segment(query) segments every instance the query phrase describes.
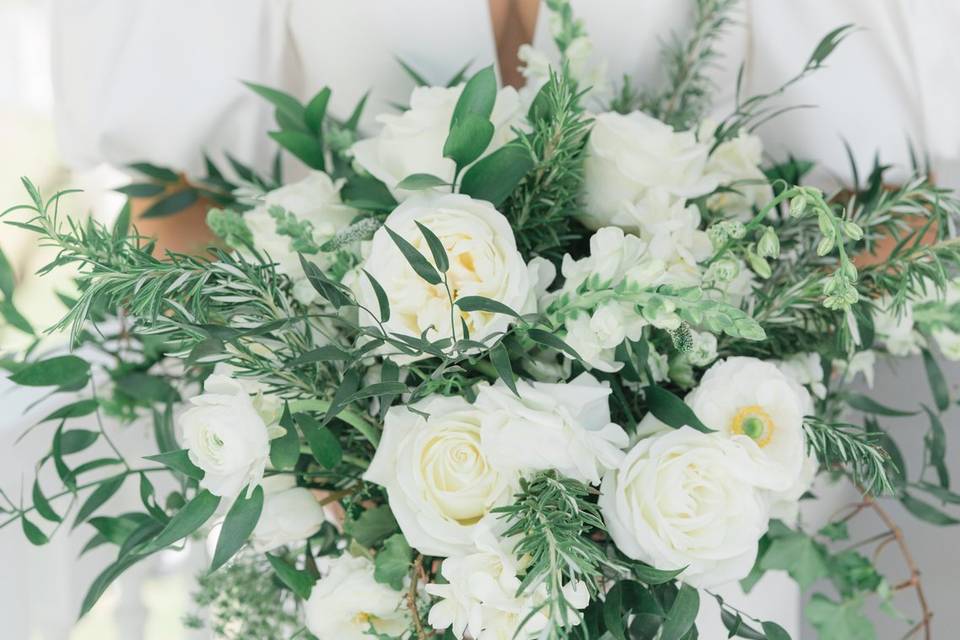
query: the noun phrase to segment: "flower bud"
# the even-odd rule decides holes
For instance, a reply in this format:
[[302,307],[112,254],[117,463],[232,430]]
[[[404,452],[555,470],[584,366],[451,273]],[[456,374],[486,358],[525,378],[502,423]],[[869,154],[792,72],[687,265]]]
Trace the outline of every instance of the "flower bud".
[[771,268],[765,259],[752,252],[748,252],[747,257],[749,263],[753,271],[762,278],[769,278],[772,274]]
[[804,214],[807,204],[806,197],[802,194],[798,194],[791,199],[790,204],[790,215],[794,217],[800,217]]
[[844,221],[841,226],[844,234],[852,240],[857,241],[863,238],[864,232],[860,226],[851,221]]
[[835,240],[831,237],[824,237],[818,244],[816,250],[818,256],[824,256],[828,254],[833,249],[835,245]]
[[779,239],[775,231],[772,227],[766,227],[757,244],[757,251],[758,255],[764,258],[775,258],[779,256],[780,252],[780,246]]

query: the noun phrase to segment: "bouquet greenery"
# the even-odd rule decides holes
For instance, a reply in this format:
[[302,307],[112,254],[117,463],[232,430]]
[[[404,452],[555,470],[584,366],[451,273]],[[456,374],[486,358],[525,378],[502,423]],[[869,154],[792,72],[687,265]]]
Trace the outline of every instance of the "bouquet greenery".
[[[941,526],[958,522],[943,506],[960,502],[951,490],[940,414],[954,401],[930,349],[960,359],[958,200],[921,171],[897,189],[884,186],[885,166],[833,196],[803,182],[812,164],[795,159],[764,167],[754,127],[780,112],[774,101],[787,86],[818,70],[850,28],[828,33],[796,76],[771,94],[739,97],[725,120],[707,120],[716,37],[728,25],[730,2],[698,0],[693,34],[666,49],[667,85],[638,91],[626,78],[616,92],[589,55],[589,40],[564,0],[551,0],[560,64],[525,47],[526,89],[498,88],[492,68],[453,78],[447,87],[418,86],[400,113],[380,115],[380,134],[368,138],[357,130],[364,101],[346,121],[327,115],[328,88],[304,104],[281,91],[250,85],[276,107],[275,142],[312,170],[305,179],[285,184],[280,169],[264,176],[235,160],[187,184],[172,170],[144,163],[132,167],[150,179],[121,189],[126,195],[157,197],[147,216],[169,215],[203,197],[213,203],[206,221],[221,241],[205,255],[154,254],[154,241],[137,233],[127,206],[112,228],[60,216],[67,192],[44,198],[26,178],[28,220],[6,219],[59,251],[44,272],[72,264],[79,273],[68,313],[51,331],[69,330],[73,353],[42,357],[32,350],[3,362],[18,385],[47,388],[64,401],[36,427],[52,429],[51,447],[37,467],[54,467],[60,486],[35,482],[27,505],[4,497],[2,527],[16,523],[37,546],[65,523],[93,534],[85,549],[113,545],[117,558],[92,582],[81,615],[131,566],[192,536],[208,535],[212,559],[196,599],[210,614],[193,620],[228,638],[474,638],[693,639],[700,599],[716,597],[730,637],[785,639],[783,627],[731,607],[711,589],[738,580],[747,591],[769,570],[785,570],[803,587],[834,588],[812,596],[805,611],[823,639],[875,637],[860,608],[868,597],[887,603],[896,588],[916,589],[921,609],[904,625],[929,632],[929,611],[903,536],[880,505],[898,499],[914,516]],[[871,377],[874,358],[923,354],[932,391],[924,470],[908,474],[894,439],[880,423],[918,411],[889,407],[852,389],[856,376]],[[806,529],[797,512],[818,473],[856,485],[864,498],[819,530]],[[862,547],[894,541],[904,551],[912,574],[902,586],[879,574]],[[157,452],[141,461],[113,444],[118,424],[152,419]],[[847,520],[862,512],[879,514],[889,532],[865,541],[848,540]],[[0,259],[2,314],[11,325],[34,332],[13,305],[10,267]],[[142,509],[105,516],[119,490],[138,484]],[[107,457],[84,456],[98,440],[110,448]]]

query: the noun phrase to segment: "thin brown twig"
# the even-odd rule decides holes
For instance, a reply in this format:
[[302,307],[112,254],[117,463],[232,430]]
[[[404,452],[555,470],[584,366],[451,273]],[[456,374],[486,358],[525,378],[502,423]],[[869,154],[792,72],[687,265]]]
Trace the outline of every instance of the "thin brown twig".
[[416,601],[418,583],[425,575],[423,568],[423,555],[417,554],[411,573],[411,578],[410,585],[406,597],[408,609],[410,610],[416,634],[417,640],[427,640],[430,636],[424,628],[422,623]]

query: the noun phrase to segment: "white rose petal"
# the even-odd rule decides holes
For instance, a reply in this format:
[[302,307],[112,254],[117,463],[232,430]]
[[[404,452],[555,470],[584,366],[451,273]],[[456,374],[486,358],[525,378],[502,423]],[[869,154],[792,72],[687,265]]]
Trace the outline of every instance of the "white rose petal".
[[462,398],[431,396],[412,407],[431,416],[427,419],[403,406],[392,407],[386,414],[382,438],[373,460],[363,478],[386,488],[392,510],[409,544],[425,555],[448,556],[472,551],[477,536],[489,530],[497,519],[490,513],[493,508],[508,504],[517,486],[517,474],[494,469],[481,447],[481,428],[484,412]]
[[[418,173],[431,174],[451,183],[454,179],[455,162],[443,156],[443,149],[449,130],[454,109],[463,89],[462,85],[454,88],[430,87],[416,87],[410,97],[410,108],[400,114],[383,114],[376,118],[383,126],[378,136],[357,142],[352,148],[356,162],[372,175],[384,183],[398,199],[402,200],[416,193],[397,188],[397,184],[410,175]],[[516,136],[511,129],[523,123],[525,112],[517,91],[509,86],[499,90],[490,119],[495,128],[494,136],[483,154],[488,156]]]
[[688,427],[663,431],[642,440],[628,453],[618,470],[609,473],[604,477],[599,504],[614,542],[624,554],[662,569],[685,569],[680,578],[696,587],[705,588],[744,578],[753,566],[760,538],[766,530],[769,516],[767,502],[755,487],[763,471],[742,447],[719,434],[705,434]]
[[302,543],[316,532],[326,520],[323,508],[314,496],[308,489],[296,486],[293,476],[276,475],[265,479],[263,483],[265,491],[263,510],[250,540],[252,548],[258,552],[268,552],[285,545]]
[[407,628],[409,623],[404,602],[404,594],[376,581],[374,577],[374,566],[370,560],[345,554],[332,562],[329,572],[314,585],[310,597],[304,605],[307,629],[320,640],[370,640],[371,627],[378,633],[399,637]]
[[623,457],[622,449],[628,445],[628,436],[621,427],[610,421],[608,398],[611,392],[609,386],[584,373],[569,383],[553,384],[517,381],[518,397],[502,383],[481,388],[475,405],[485,411],[481,440],[484,453],[494,466],[518,473],[550,469],[555,469],[565,476],[592,484],[598,484],[604,472],[617,466]]

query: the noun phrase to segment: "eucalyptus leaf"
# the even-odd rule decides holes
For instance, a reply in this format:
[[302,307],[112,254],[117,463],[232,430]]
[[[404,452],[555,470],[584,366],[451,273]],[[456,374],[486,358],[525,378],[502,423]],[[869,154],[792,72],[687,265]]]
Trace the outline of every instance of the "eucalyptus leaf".
[[242,491],[228,511],[220,531],[210,570],[215,571],[222,566],[241,549],[255,528],[262,512],[264,500],[264,494],[262,486],[258,486],[248,495],[246,490]]

